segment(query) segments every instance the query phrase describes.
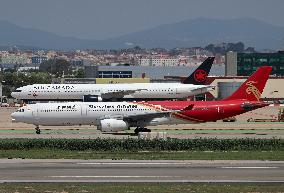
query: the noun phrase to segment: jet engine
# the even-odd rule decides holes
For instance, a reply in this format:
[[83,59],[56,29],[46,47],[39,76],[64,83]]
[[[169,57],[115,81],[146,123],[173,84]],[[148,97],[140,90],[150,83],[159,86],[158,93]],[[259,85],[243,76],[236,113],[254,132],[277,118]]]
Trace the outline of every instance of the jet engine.
[[104,119],[102,120],[101,121],[99,127],[98,125],[98,130],[101,130],[103,132],[112,132],[125,130],[130,128],[129,127],[128,123],[122,120],[112,119]]
[[85,102],[99,102],[103,101],[101,97],[97,95],[84,95],[83,100]]

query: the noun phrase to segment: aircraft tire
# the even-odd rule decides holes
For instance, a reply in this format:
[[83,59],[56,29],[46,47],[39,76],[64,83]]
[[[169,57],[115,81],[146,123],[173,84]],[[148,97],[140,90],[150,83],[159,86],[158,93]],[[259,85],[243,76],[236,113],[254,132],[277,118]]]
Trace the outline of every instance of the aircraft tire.
[[138,134],[140,132],[151,132],[151,130],[146,128],[137,127],[134,131],[135,134]]
[[36,134],[40,134],[41,133],[41,129],[40,131],[39,126],[38,126],[34,129],[36,130]]

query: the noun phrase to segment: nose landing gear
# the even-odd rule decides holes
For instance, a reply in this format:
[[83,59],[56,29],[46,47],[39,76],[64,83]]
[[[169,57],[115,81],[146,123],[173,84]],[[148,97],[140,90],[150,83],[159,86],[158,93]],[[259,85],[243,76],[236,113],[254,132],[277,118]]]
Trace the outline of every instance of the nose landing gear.
[[151,132],[151,130],[143,127],[138,127],[134,130],[135,134],[138,134],[140,132]]
[[36,134],[40,134],[41,132],[41,131],[38,125],[37,125],[35,129],[36,130]]

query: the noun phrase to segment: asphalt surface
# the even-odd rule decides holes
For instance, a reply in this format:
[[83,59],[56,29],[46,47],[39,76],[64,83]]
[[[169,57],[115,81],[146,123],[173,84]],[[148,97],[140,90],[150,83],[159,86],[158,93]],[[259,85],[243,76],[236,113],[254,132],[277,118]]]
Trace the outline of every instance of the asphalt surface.
[[[210,138],[267,138],[265,139],[274,138],[284,138],[284,123],[272,123],[262,124],[252,123],[248,124],[236,123],[203,123],[205,124],[193,125],[185,125],[163,126],[151,127],[152,133],[157,132],[166,132],[166,136],[172,138],[178,138],[182,139],[195,138],[205,137]],[[134,135],[134,129],[115,133],[103,133],[97,130],[96,127],[88,128],[81,127],[71,127],[49,128],[43,127],[40,135],[36,134],[34,129],[0,129],[0,138],[46,138],[44,139],[53,138],[69,138],[86,139],[107,138],[115,138],[119,139],[128,138],[137,138],[137,135]]]
[[162,161],[128,160],[124,161],[102,160],[38,160],[0,159],[0,183],[7,182],[258,182],[262,183],[269,182],[279,182],[284,183],[284,161],[197,161]]

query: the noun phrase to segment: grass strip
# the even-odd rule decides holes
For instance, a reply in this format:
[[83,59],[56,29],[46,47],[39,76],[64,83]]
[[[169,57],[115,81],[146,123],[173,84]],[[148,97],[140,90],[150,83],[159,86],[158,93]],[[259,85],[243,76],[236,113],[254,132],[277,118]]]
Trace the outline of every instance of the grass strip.
[[98,151],[279,151],[284,150],[284,139],[266,139],[244,138],[227,139],[207,138],[185,139],[150,140],[128,139],[106,139],[98,138],[96,139],[0,139],[0,150],[22,150],[39,149],[43,148],[64,150],[83,151],[87,150]]
[[246,193],[256,192],[260,193],[269,192],[283,192],[284,188],[284,184],[272,183],[265,184],[245,183],[219,183],[215,184],[207,183],[4,183],[0,185],[0,193],[16,193],[14,192],[27,193],[49,192],[56,193],[76,193],[80,192],[89,193],[101,192],[108,193],[146,193],[170,193],[178,193],[182,192],[187,193],[194,193],[198,192],[211,193],[217,193],[224,192],[237,193],[241,192]]
[[26,151],[18,150],[4,150],[0,151],[0,158],[7,158],[11,159],[15,158],[26,159],[86,159],[104,159],[121,160],[125,159],[140,160],[267,160],[284,161],[284,151],[94,151],[90,150],[82,151],[60,150],[56,149],[31,149]]

